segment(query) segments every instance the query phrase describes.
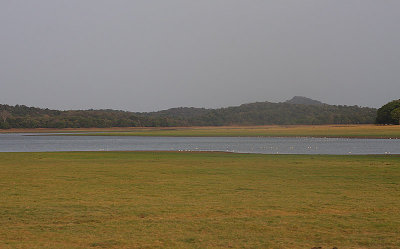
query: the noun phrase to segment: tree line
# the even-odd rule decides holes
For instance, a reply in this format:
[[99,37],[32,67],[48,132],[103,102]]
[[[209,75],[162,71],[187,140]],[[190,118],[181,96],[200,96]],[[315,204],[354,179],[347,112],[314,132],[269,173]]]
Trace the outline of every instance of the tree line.
[[9,105],[0,105],[0,129],[17,128],[84,128],[97,127],[101,128],[114,127],[162,127],[185,126],[215,126],[238,125],[270,125],[274,124],[281,125],[310,124],[369,124],[375,122],[377,110],[372,108],[353,106],[331,105],[324,104],[320,105],[293,104],[288,103],[257,102],[233,107],[215,109],[195,108],[184,107],[168,109],[163,111],[142,113],[112,110],[75,110],[63,111],[29,107],[22,105],[11,106]]

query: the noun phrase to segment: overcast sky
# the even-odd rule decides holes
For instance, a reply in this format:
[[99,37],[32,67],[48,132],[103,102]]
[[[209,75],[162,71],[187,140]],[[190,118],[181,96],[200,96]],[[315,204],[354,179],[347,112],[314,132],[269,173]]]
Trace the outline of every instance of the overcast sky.
[[64,110],[71,109],[107,108],[134,111],[150,111],[182,106],[205,107],[223,107],[258,101],[282,102],[296,95],[309,97],[326,103],[378,107],[391,100],[400,98],[400,0],[390,0],[200,0],[38,0],[32,1],[0,0],[0,104],[18,104]]

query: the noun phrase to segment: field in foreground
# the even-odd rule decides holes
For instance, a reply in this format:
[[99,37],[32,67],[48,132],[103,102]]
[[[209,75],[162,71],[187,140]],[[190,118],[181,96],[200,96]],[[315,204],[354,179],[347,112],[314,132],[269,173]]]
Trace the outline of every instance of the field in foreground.
[[400,156],[322,156],[300,155],[270,155],[211,153],[147,152],[64,152],[60,153],[0,153],[0,248],[310,248],[316,246],[327,248],[400,248]]
[[18,129],[0,130],[0,133],[19,132],[44,132],[81,133],[92,133],[88,135],[113,136],[214,136],[224,137],[237,136],[247,136],[252,137],[256,136],[273,137],[335,137],[358,138],[400,138],[400,125],[385,126],[381,125],[292,125],[286,126],[268,125],[266,126],[226,126],[204,127],[167,127],[162,128],[158,127],[135,127],[121,128],[117,127],[113,128],[91,128],[69,129]]

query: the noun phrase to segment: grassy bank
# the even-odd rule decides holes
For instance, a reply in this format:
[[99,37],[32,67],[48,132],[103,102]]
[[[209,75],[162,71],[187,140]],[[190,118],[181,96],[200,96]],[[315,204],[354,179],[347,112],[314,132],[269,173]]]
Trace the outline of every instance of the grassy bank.
[[19,129],[3,130],[0,132],[32,132],[36,133],[45,132],[81,133],[81,135],[87,135],[83,133],[88,132],[92,132],[88,135],[96,136],[217,136],[221,137],[238,136],[246,136],[250,137],[254,136],[275,137],[277,136],[282,137],[290,136],[291,137],[335,137],[358,138],[400,138],[400,126],[357,125],[293,125],[291,126],[235,126],[213,127],[180,127],[158,128],[117,128],[65,129]]
[[0,153],[0,248],[310,248],[316,246],[327,248],[400,248],[400,156],[322,156],[300,155],[255,155],[216,153],[139,152],[69,152],[65,153]]

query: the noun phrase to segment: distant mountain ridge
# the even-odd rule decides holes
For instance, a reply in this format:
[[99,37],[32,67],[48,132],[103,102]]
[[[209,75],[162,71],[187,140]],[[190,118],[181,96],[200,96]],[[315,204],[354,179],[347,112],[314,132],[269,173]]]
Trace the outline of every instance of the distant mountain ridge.
[[286,103],[293,104],[313,105],[324,105],[325,103],[305,97],[299,96],[295,96],[291,99],[284,102]]
[[212,109],[189,107],[180,107],[154,112],[148,112],[142,113],[111,110],[76,110],[64,111],[44,109],[19,105],[14,106],[0,105],[0,128],[56,128],[121,127],[161,127],[184,126],[207,126],[242,125],[285,125],[308,124],[366,124],[375,123],[377,109],[373,108],[353,106],[330,105],[304,97],[296,96],[291,99],[282,103],[262,102],[249,103],[231,107]]

